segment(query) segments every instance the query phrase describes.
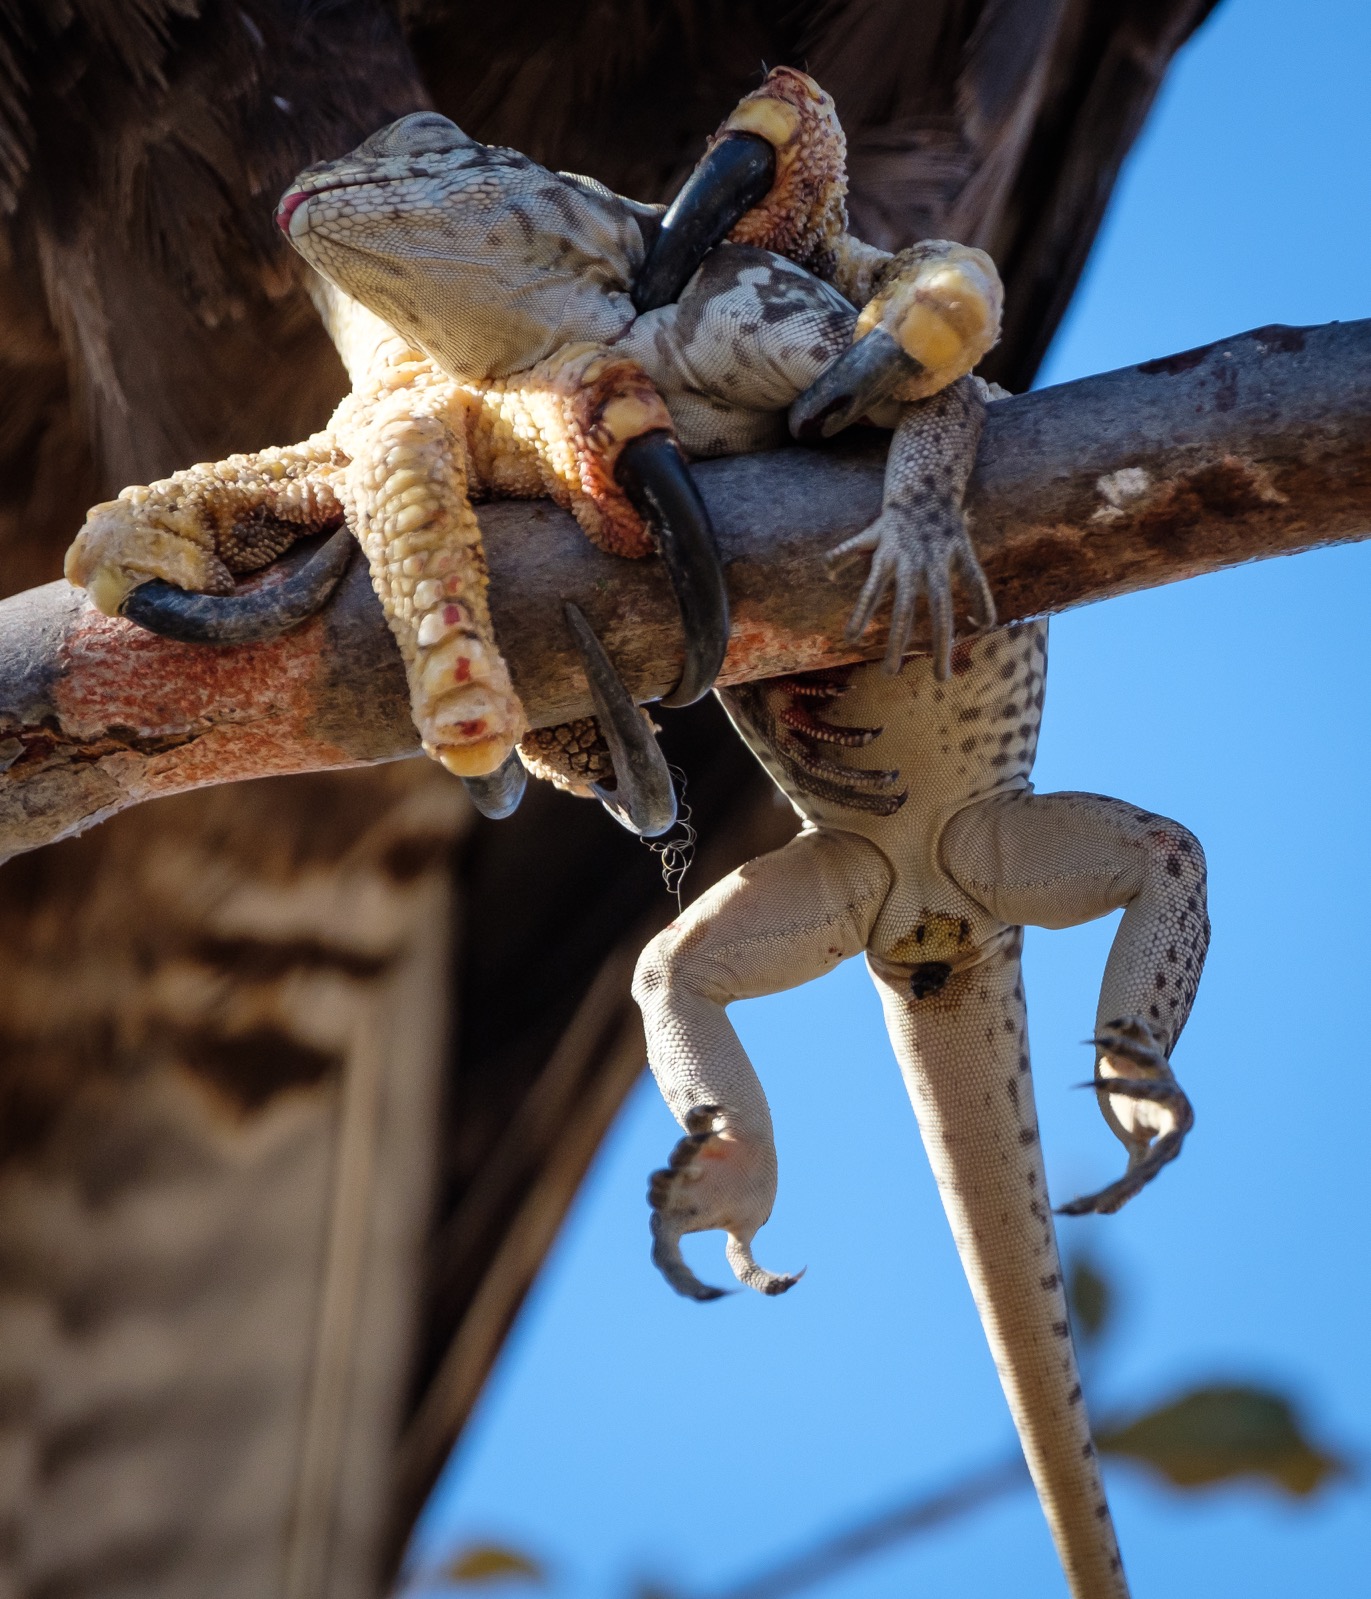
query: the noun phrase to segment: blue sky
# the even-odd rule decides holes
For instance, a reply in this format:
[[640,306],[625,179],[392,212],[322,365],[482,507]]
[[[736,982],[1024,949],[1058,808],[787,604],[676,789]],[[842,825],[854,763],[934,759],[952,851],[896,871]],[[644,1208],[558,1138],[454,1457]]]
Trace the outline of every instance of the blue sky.
[[[1299,1506],[1246,1486],[1182,1497],[1123,1465],[1110,1467],[1110,1494],[1136,1596],[1345,1594],[1363,1590],[1371,1560],[1371,1320],[1364,1175],[1371,1102],[1366,1023],[1370,651],[1365,613],[1371,545],[1271,562],[1090,608],[1055,621],[1038,790],[1081,788],[1118,795],[1187,823],[1209,852],[1214,942],[1195,1012],[1174,1058],[1199,1120],[1182,1160],[1119,1217],[1062,1223],[1065,1245],[1086,1245],[1124,1287],[1120,1327],[1089,1393],[1094,1411],[1145,1404],[1194,1380],[1220,1376],[1268,1382],[1296,1394],[1317,1434],[1367,1463],[1363,1478]],[[782,1162],[780,1202],[757,1247],[767,1265],[810,1268],[804,1283],[780,1301],[740,1294],[706,1307],[675,1299],[648,1265],[644,1181],[677,1133],[649,1083],[633,1096],[605,1147],[419,1532],[420,1559],[474,1538],[503,1538],[547,1560],[566,1599],[612,1599],[645,1575],[692,1595],[740,1577],[821,1533],[1004,1454],[1012,1432],[863,968],[855,961],[818,984],[732,1012],[771,1095]],[[1270,322],[1312,323],[1370,315],[1371,8],[1362,0],[1227,0],[1180,59],[1124,175],[1083,285],[1040,381],[1066,381]],[[1060,1200],[1113,1177],[1121,1154],[1078,1082],[1112,920],[1066,933],[1030,932],[1026,957],[1035,1075],[1052,1191]],[[864,1566],[817,1591],[841,1599],[910,1594],[1061,1596],[1065,1590],[1034,1499],[1026,1493]],[[714,1238],[695,1241],[697,1268],[725,1281],[722,1251]]]

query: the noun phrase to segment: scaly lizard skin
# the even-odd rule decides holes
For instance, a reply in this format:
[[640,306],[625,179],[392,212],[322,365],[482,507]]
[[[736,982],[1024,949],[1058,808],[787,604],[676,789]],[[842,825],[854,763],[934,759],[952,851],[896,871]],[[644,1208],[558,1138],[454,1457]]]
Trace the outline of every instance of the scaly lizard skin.
[[[936,650],[896,675],[873,665],[755,685],[723,694],[736,724],[806,821],[795,842],[719,884],[646,950],[635,978],[654,1071],[687,1135],[652,1184],[656,1260],[679,1291],[710,1298],[679,1257],[682,1233],[723,1227],[740,1280],[773,1294],[794,1282],[757,1267],[750,1247],[773,1202],[777,1167],[764,1095],[723,1013],[730,999],[790,987],[865,949],[882,992],[896,1049],[1035,1480],[1077,1599],[1127,1593],[1085,1414],[1070,1333],[1032,1101],[1019,964],[1022,924],[1067,925],[1125,907],[1100,999],[1097,1072],[1104,1115],[1130,1151],[1130,1170],[1120,1182],[1070,1209],[1116,1209],[1176,1153],[1191,1117],[1166,1058],[1189,1011],[1206,944],[1202,853],[1184,829],[1119,802],[1086,795],[1032,796],[1028,783],[1042,701],[1046,628],[1011,627],[952,648],[951,570],[981,591],[960,508],[983,417],[983,394],[965,373],[989,296],[966,291],[981,263],[945,245],[891,260],[846,238],[832,192],[842,166],[830,105],[798,74],[777,74],[721,131],[766,137],[777,153],[771,188],[735,225],[733,247],[708,255],[679,300],[645,312],[614,341],[655,381],[688,450],[705,455],[774,442],[784,406],[803,428],[899,405],[882,518],[852,545],[875,553],[872,578],[853,624],[862,626],[888,586],[895,589],[891,667],[899,662],[920,583],[927,587]],[[447,286],[400,248],[385,312],[423,340],[425,316],[447,325]],[[858,319],[757,245],[777,242],[868,303]],[[794,182],[802,163],[786,154],[807,141],[828,157],[826,185]],[[858,357],[853,396],[829,377]],[[950,263],[957,292],[927,288]],[[661,259],[654,246],[634,292]]]
[[[681,1258],[682,1234],[720,1228],[737,1279],[771,1295],[798,1281],[758,1266],[751,1243],[775,1202],[777,1163],[766,1096],[725,1013],[730,1001],[794,988],[863,951],[885,1008],[888,1029],[1037,1491],[1075,1599],[1125,1599],[1128,1591],[1096,1458],[1075,1358],[1034,1107],[1020,959],[1023,926],[1070,927],[1123,907],[1099,998],[1095,1031],[1097,1099],[1130,1157],[1126,1174],[1101,1192],[1063,1207],[1070,1213],[1117,1210],[1178,1153],[1193,1116],[1168,1061],[1192,1005],[1208,942],[1203,851],[1185,828],[1120,801],[1087,794],[1033,795],[1030,780],[1044,695],[1047,624],[1019,624],[959,643],[943,661],[952,611],[946,571],[928,583],[935,655],[798,676],[720,692],[731,718],[804,822],[794,841],[716,884],[645,949],[634,978],[654,1074],[685,1135],[650,1184],[655,1261],[679,1293],[713,1299]],[[918,418],[899,475],[888,473],[887,498],[929,537],[928,565],[949,564],[965,546],[962,503],[984,417],[980,394],[964,379],[909,410]],[[878,286],[883,267],[847,243],[829,251],[797,228],[796,252],[828,272],[855,260]],[[751,133],[765,120],[745,104],[731,124]],[[897,588],[894,650],[909,629]],[[852,543],[883,553],[880,525]],[[859,628],[872,611],[878,577],[853,620]],[[731,237],[746,237],[755,219],[745,214]]]

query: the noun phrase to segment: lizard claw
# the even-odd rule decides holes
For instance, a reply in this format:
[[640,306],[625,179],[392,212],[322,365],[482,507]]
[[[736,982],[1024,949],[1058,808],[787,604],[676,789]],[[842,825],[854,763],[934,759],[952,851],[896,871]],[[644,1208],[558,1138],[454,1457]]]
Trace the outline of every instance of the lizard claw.
[[723,240],[742,216],[765,197],[774,183],[777,156],[773,145],[759,134],[731,130],[716,142],[701,161],[662,218],[658,232],[630,292],[639,314],[673,303],[710,249]]
[[[769,1202],[759,1205],[753,1146],[725,1126],[725,1114],[719,1105],[694,1106],[685,1116],[686,1133],[673,1148],[666,1167],[651,1174],[648,1192],[653,1240],[652,1261],[680,1295],[702,1301],[720,1298],[725,1291],[702,1283],[684,1262],[679,1243],[685,1233],[721,1229],[728,1233],[727,1259],[740,1283],[772,1297],[790,1289],[804,1273],[775,1274],[758,1265],[751,1252],[751,1238],[769,1211]],[[755,1225],[745,1225],[741,1218],[758,1212],[762,1213]]]
[[1150,1027],[1139,1018],[1123,1018],[1106,1026],[1097,1037],[1087,1041],[1101,1051],[1094,1080],[1081,1086],[1095,1089],[1106,1119],[1129,1151],[1129,1162],[1124,1176],[1098,1192],[1075,1199],[1057,1210],[1060,1215],[1107,1214],[1117,1211],[1181,1153],[1184,1139],[1195,1123],[1193,1111]]
[[654,736],[650,722],[631,697],[600,642],[579,608],[568,600],[564,611],[582,662],[602,734],[609,749],[615,777],[614,787],[597,783],[589,785],[608,811],[629,830],[644,837],[657,837],[674,827],[677,815],[676,795],[667,763]]
[[462,782],[474,806],[479,813],[492,820],[503,820],[514,814],[522,800],[527,784],[527,772],[516,750],[511,752],[494,772],[484,776],[462,777]]
[[679,682],[660,702],[672,708],[692,704],[710,690],[722,666],[729,639],[729,605],[721,562],[710,519],[678,445],[666,430],[657,429],[630,439],[620,450],[614,469],[616,481],[653,532],[676,597],[685,636],[685,661]]
[[244,593],[221,595],[187,591],[160,579],[152,579],[131,589],[119,606],[120,614],[149,631],[181,642],[223,645],[264,642],[289,631],[322,609],[349,568],[357,545],[349,530],[340,528],[304,562],[279,581],[270,580]]
[[[904,406],[890,449],[882,513],[869,527],[835,548],[827,558],[833,566],[860,552],[872,554],[870,570],[848,625],[846,641],[856,643],[889,593],[893,602],[884,664],[886,672],[897,673],[912,642],[917,602],[922,591],[926,603],[935,675],[945,682],[951,675],[952,647],[956,630],[952,577],[959,574],[974,625],[984,628],[995,624],[994,600],[971,543],[962,503],[984,420],[984,403],[975,384],[966,379],[923,401]],[[872,332],[862,344],[878,337]]]

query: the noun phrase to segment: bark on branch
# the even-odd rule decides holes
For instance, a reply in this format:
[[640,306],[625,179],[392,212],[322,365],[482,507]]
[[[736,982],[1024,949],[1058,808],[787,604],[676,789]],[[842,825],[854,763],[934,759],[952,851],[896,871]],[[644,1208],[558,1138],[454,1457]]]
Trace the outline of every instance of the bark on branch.
[[[1052,611],[1247,561],[1371,535],[1371,320],[1309,329],[1268,327],[1189,352],[1015,398],[992,407],[970,495],[976,541],[1004,621]],[[147,798],[209,783],[390,760],[416,750],[399,658],[359,562],[326,614],[271,645],[219,649],[177,645],[97,614],[63,582],[0,603],[0,858],[59,839]],[[727,561],[735,622],[724,681],[746,680],[881,654],[884,637],[874,629],[857,652],[837,644],[863,575],[857,567],[830,577],[823,555],[879,511],[884,447],[871,443],[817,452],[797,449],[707,463],[695,469]],[[679,671],[679,636],[673,601],[656,562],[619,561],[590,548],[568,516],[546,503],[511,502],[482,508],[497,633],[532,721],[547,726],[591,708],[561,614],[564,599],[577,601],[640,699],[666,691]]]

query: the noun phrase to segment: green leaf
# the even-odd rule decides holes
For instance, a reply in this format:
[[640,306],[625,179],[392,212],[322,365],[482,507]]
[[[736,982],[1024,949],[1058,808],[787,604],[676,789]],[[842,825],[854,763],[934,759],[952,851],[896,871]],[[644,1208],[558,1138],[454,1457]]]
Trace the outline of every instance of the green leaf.
[[1071,1317],[1079,1340],[1083,1346],[1093,1345],[1103,1335],[1116,1310],[1116,1293],[1110,1281],[1087,1255],[1075,1255],[1068,1263],[1066,1269],[1066,1294]]
[[1214,1385],[1197,1388],[1118,1427],[1101,1428],[1096,1439],[1102,1451],[1132,1458],[1156,1470],[1179,1488],[1194,1488],[1247,1476],[1263,1478],[1290,1495],[1307,1496],[1318,1490],[1328,1479],[1351,1473],[1347,1462],[1311,1444],[1291,1401],[1270,1391],[1238,1385]]
[[526,1582],[541,1586],[546,1585],[547,1575],[541,1563],[522,1552],[495,1543],[472,1543],[456,1553],[442,1568],[442,1580],[455,1586],[477,1586],[497,1583]]

